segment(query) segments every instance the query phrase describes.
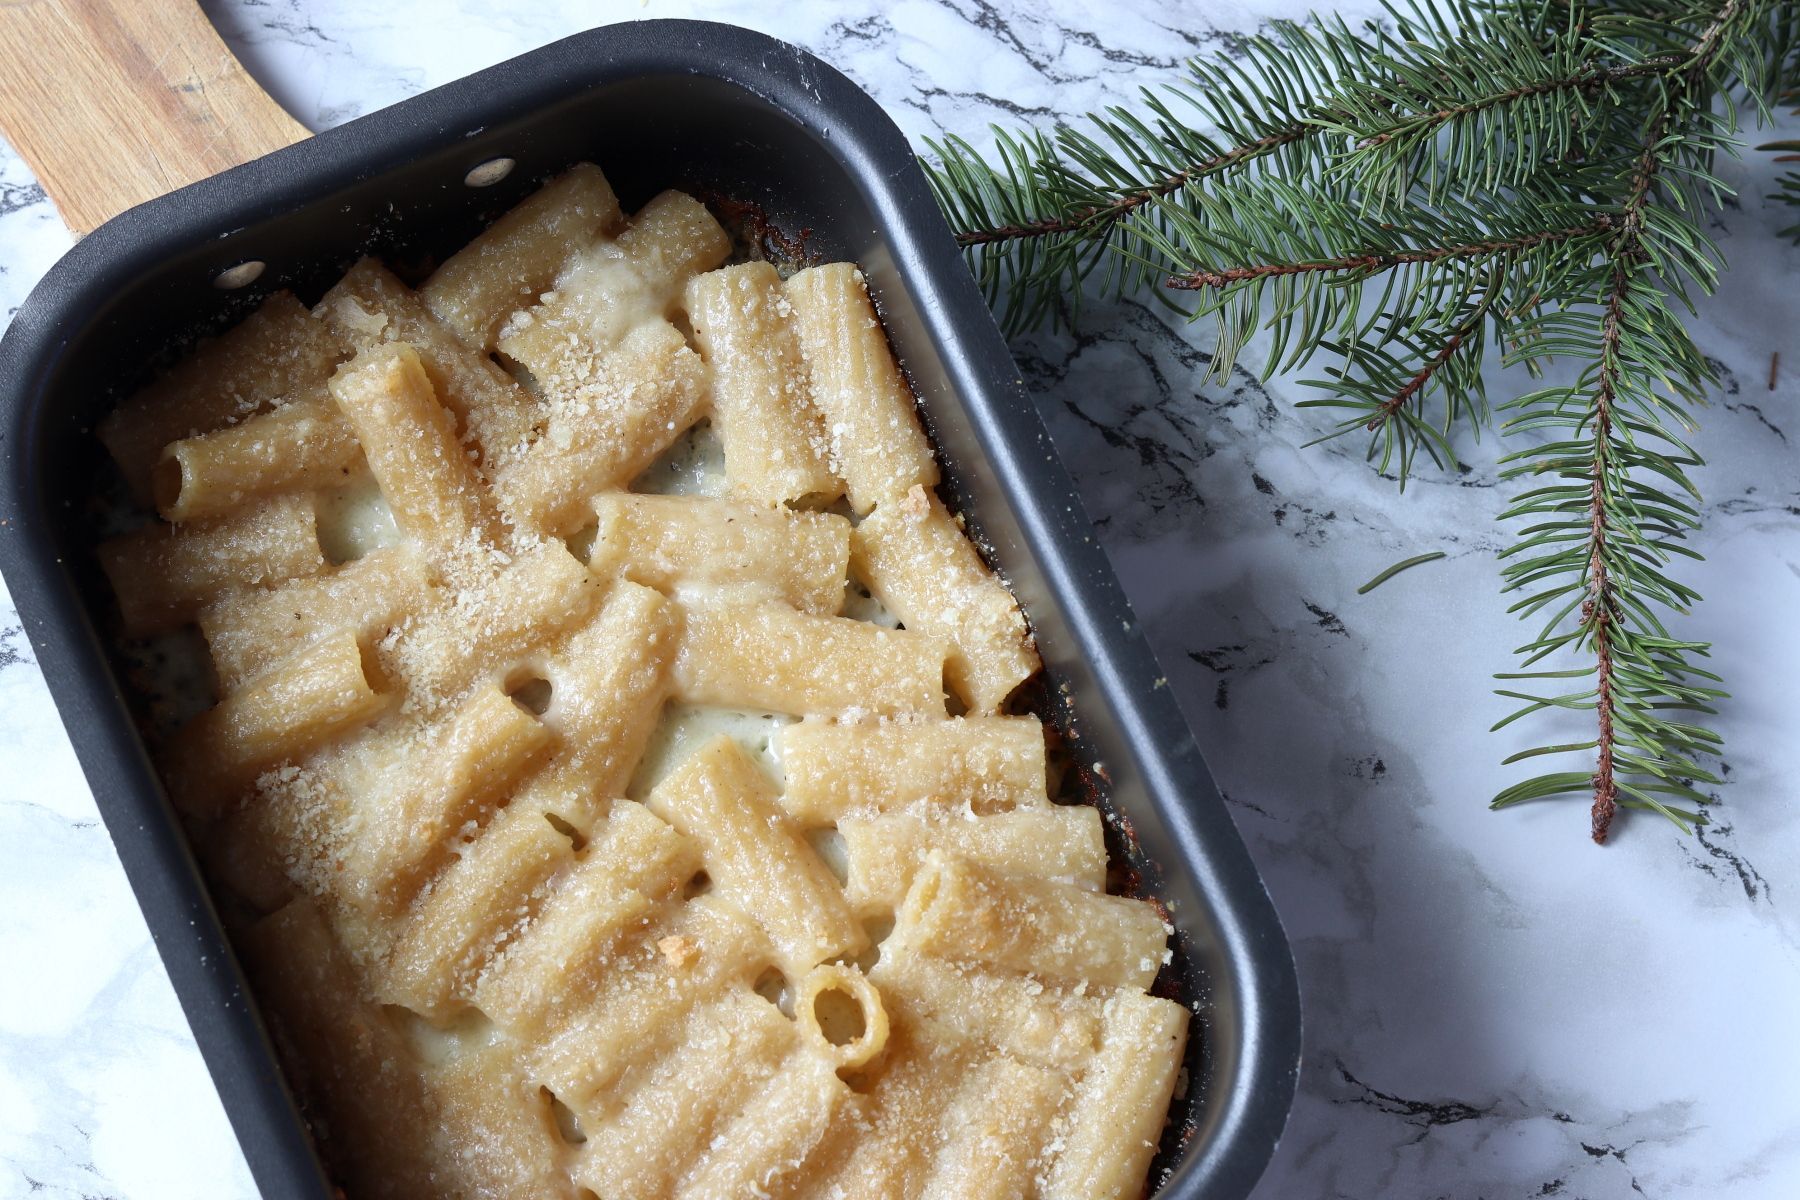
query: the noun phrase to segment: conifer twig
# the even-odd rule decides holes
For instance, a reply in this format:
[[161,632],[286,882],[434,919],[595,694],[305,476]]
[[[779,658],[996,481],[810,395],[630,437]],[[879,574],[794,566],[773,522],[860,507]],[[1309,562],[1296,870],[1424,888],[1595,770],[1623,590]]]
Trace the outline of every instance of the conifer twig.
[[1613,227],[1613,219],[1603,213],[1586,224],[1524,234],[1517,237],[1461,245],[1344,256],[1328,260],[1258,264],[1213,270],[1198,269],[1171,276],[1164,285],[1174,290],[1196,290],[1225,287],[1233,283],[1277,276],[1321,272],[1374,271],[1410,264],[1428,264],[1451,258],[1472,259],[1531,249],[1552,243],[1604,233]]
[[1382,403],[1376,415],[1370,418],[1365,427],[1372,433],[1394,418],[1395,413],[1422,390],[1464,344],[1469,332],[1465,327],[1452,332],[1445,340],[1443,347],[1394,393],[1392,397]]
[[[1483,364],[1489,345],[1535,376],[1554,359],[1575,364],[1575,380],[1506,400],[1501,433],[1524,444],[1501,458],[1502,478],[1523,487],[1502,515],[1518,532],[1501,557],[1513,612],[1542,623],[1501,693],[1521,705],[1497,724],[1587,713],[1593,736],[1536,746],[1506,760],[1592,752],[1592,769],[1543,773],[1500,791],[1492,807],[1585,794],[1594,841],[1606,841],[1620,808],[1652,810],[1685,827],[1698,820],[1718,735],[1687,718],[1725,695],[1700,663],[1709,647],[1671,634],[1663,622],[1700,599],[1668,570],[1699,520],[1686,435],[1713,374],[1674,308],[1713,286],[1720,261],[1706,224],[1728,195],[1711,162],[1734,145],[1741,96],[1762,112],[1777,67],[1800,76],[1800,20],[1793,0],[1629,0],[1416,0],[1356,29],[1337,19],[1273,24],[1235,56],[1195,59],[1183,82],[1054,132],[998,133],[994,162],[953,138],[930,166],[935,187],[989,298],[1011,330],[1067,316],[1096,270],[1110,289],[1147,288],[1218,324],[1210,369],[1223,374],[1252,340],[1265,346],[1270,371],[1329,356],[1321,392],[1301,407],[1334,410],[1338,419],[1319,439],[1365,433],[1371,462],[1404,484],[1422,455],[1445,467],[1458,461],[1453,438],[1488,424]],[[1580,679],[1575,692],[1541,684]],[[1800,176],[1783,186],[1800,203]]]
[[1007,241],[1081,232],[1095,225],[1107,225],[1125,217],[1147,204],[1173,195],[1205,176],[1241,165],[1281,147],[1295,143],[1314,131],[1314,126],[1299,123],[1218,154],[1143,187],[1125,191],[1107,204],[1089,206],[1065,215],[1040,217],[1023,224],[1010,224],[959,232],[955,235],[958,245],[967,248]]

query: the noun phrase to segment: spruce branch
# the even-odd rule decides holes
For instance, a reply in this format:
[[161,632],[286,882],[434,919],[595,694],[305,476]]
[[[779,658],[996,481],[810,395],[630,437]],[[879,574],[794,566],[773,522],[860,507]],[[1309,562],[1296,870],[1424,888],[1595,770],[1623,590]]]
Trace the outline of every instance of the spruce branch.
[[[1665,573],[1671,554],[1699,557],[1679,543],[1695,522],[1692,509],[1661,488],[1665,479],[1698,498],[1683,470],[1700,460],[1665,424],[1670,417],[1687,423],[1684,409],[1657,389],[1697,402],[1712,381],[1711,371],[1668,304],[1685,302],[1689,285],[1710,286],[1713,266],[1698,230],[1684,218],[1723,188],[1707,171],[1718,145],[1710,78],[1728,32],[1745,7],[1742,0],[1725,0],[1660,91],[1625,173],[1616,228],[1597,267],[1605,286],[1596,313],[1571,304],[1558,319],[1563,335],[1592,320],[1595,355],[1579,389],[1552,389],[1521,398],[1513,425],[1568,429],[1586,440],[1554,441],[1508,457],[1520,462],[1507,476],[1552,473],[1584,485],[1560,521],[1531,525],[1525,546],[1553,548],[1504,568],[1508,589],[1547,585],[1524,602],[1527,613],[1560,604],[1538,640],[1524,649],[1530,663],[1567,646],[1592,654],[1591,689],[1550,697],[1504,692],[1526,702],[1514,718],[1550,708],[1592,708],[1597,732],[1592,742],[1549,749],[1545,753],[1594,752],[1592,775],[1564,772],[1541,775],[1498,795],[1495,806],[1582,790],[1591,796],[1590,833],[1596,843],[1606,842],[1619,806],[1650,808],[1685,826],[1700,818],[1696,810],[1676,807],[1666,797],[1707,800],[1692,784],[1718,782],[1697,760],[1718,742],[1712,732],[1665,716],[1672,709],[1711,711],[1716,677],[1692,664],[1708,647],[1672,641],[1648,602],[1682,613],[1699,597]],[[1527,502],[1508,515],[1537,518],[1543,507]],[[1561,678],[1562,671],[1525,672],[1524,678]],[[1561,493],[1539,489],[1525,494],[1531,502]],[[1573,629],[1558,630],[1573,608]]]
[[[1794,115],[1800,115],[1800,9],[1784,8],[1775,20],[1768,69],[1780,89],[1779,102]],[[1800,168],[1784,171],[1777,181],[1775,190],[1768,198],[1795,208],[1800,208]],[[1800,162],[1800,140],[1789,139],[1764,143],[1757,149],[1777,153],[1776,162]],[[1800,243],[1800,221],[1780,230],[1781,235]]]
[[935,191],[1005,329],[1011,334],[1061,319],[1064,307],[1078,305],[1082,284],[1104,266],[1106,291],[1133,291],[1175,268],[1157,254],[1169,206],[1207,180],[1268,171],[1293,180],[1314,177],[1339,148],[1342,128],[1359,117],[1343,81],[1391,77],[1408,52],[1405,39],[1370,42],[1336,19],[1309,26],[1279,21],[1242,43],[1242,57],[1194,58],[1181,81],[1141,92],[1139,110],[1116,108],[1088,117],[1085,127],[1059,126],[1049,132],[995,130],[994,164],[957,136],[926,143],[937,161],[926,165]]
[[1513,612],[1539,625],[1502,693],[1520,703],[1496,728],[1528,717],[1586,721],[1591,735],[1530,748],[1506,760],[1590,754],[1590,768],[1540,773],[1498,793],[1494,808],[1555,796],[1586,795],[1594,840],[1606,840],[1619,808],[1653,810],[1686,827],[1699,819],[1718,735],[1692,720],[1725,694],[1701,663],[1709,647],[1671,634],[1664,623],[1700,599],[1671,572],[1699,518],[1687,433],[1713,379],[1680,316],[1715,283],[1721,259],[1705,228],[1729,195],[1711,163],[1736,147],[1739,99],[1762,113],[1776,69],[1798,67],[1792,0],[1632,0],[1422,0],[1355,29],[1338,20],[1275,24],[1232,56],[1195,60],[1183,80],[1073,127],[1019,134],[999,132],[994,164],[964,141],[940,147],[933,181],[989,298],[1011,330],[1069,316],[1097,271],[1108,289],[1148,288],[1219,327],[1211,369],[1223,373],[1253,339],[1266,343],[1268,370],[1289,370],[1322,353],[1330,360],[1306,406],[1336,415],[1319,440],[1365,433],[1370,460],[1404,484],[1419,457],[1454,465],[1456,437],[1489,423],[1484,362],[1574,377],[1501,404],[1501,432],[1521,447],[1501,457],[1502,478],[1521,487],[1502,516],[1518,533],[1501,558]]
[[[1296,124],[1245,144],[1234,147],[1142,187],[1122,191],[1104,203],[1086,206],[1065,215],[1036,217],[1025,224],[1002,225],[956,233],[957,245],[967,248],[1000,242],[1103,230],[1148,203],[1175,194],[1201,178],[1242,165],[1262,155],[1303,139],[1312,131],[1308,125]],[[960,153],[974,153],[961,138],[950,137],[947,143]],[[995,130],[998,136],[1005,137],[1005,131]]]
[[1413,115],[1362,134],[1357,144],[1359,151],[1381,148],[1421,131],[1431,132],[1446,124],[1535,98],[1576,91],[1594,94],[1609,85],[1635,79],[1654,77],[1684,62],[1679,56],[1667,55],[1624,66],[1592,67],[1528,83],[1520,83],[1484,93],[1450,106]]
[[1320,272],[1373,272],[1410,264],[1431,264],[1454,258],[1477,259],[1540,247],[1547,244],[1603,234],[1612,228],[1612,218],[1603,214],[1586,224],[1527,233],[1514,237],[1459,245],[1395,251],[1377,251],[1325,260],[1260,264],[1212,270],[1199,268],[1170,277],[1165,286],[1179,290],[1197,290],[1226,287],[1231,284],[1276,276]]
[[[1369,434],[1366,457],[1384,475],[1393,474],[1403,491],[1421,451],[1440,469],[1457,461],[1448,437],[1456,424],[1487,417],[1481,367],[1490,315],[1485,303],[1476,303],[1445,331],[1402,329],[1389,324],[1385,333],[1365,344],[1327,343],[1324,348],[1343,359],[1345,365],[1327,368],[1329,379],[1305,381],[1329,394],[1300,402],[1298,406],[1345,410],[1337,424],[1309,445],[1363,432]],[[1436,395],[1443,406],[1435,417],[1427,409],[1426,398]]]
[[1444,340],[1442,348],[1427,361],[1390,397],[1381,403],[1376,414],[1364,424],[1369,432],[1379,432],[1411,400],[1421,392],[1464,344],[1473,330],[1466,326],[1452,331]]
[[[1619,618],[1619,599],[1609,557],[1612,509],[1617,507],[1610,490],[1615,406],[1619,397],[1627,299],[1635,279],[1632,266],[1645,257],[1642,245],[1644,222],[1654,180],[1662,161],[1659,155],[1673,117],[1673,107],[1665,105],[1651,126],[1637,160],[1617,239],[1609,248],[1611,279],[1601,331],[1599,374],[1592,411],[1593,446],[1588,528],[1587,599],[1583,602],[1582,619],[1588,626],[1595,659],[1595,704],[1598,727],[1590,835],[1597,844],[1606,842],[1618,805],[1616,712],[1622,690],[1614,657],[1614,627]],[[1714,22],[1702,43],[1711,43],[1722,23]]]

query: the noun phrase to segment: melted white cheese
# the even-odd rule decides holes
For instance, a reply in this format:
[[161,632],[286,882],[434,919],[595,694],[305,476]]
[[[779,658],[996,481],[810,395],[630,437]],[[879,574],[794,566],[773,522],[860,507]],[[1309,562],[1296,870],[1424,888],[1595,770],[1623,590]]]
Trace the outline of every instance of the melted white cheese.
[[784,714],[672,703],[666,706],[627,790],[628,797],[641,800],[702,744],[721,734],[729,736],[753,759],[761,764],[778,786],[784,777],[780,754],[779,730],[795,719]]
[[361,478],[339,489],[318,494],[316,502],[318,534],[321,548],[329,562],[341,563],[357,559],[375,550],[399,542],[402,536],[395,523],[390,509],[373,476],[365,473]]
[[684,494],[720,497],[726,492],[722,444],[710,422],[703,420],[684,433],[631,484],[630,490],[643,493]]

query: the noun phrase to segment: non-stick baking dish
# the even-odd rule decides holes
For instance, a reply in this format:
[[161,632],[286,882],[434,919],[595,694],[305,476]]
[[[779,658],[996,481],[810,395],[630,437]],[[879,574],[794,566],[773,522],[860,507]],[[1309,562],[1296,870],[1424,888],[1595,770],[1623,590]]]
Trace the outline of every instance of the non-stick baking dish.
[[[861,263],[946,463],[949,489],[1032,618],[1055,696],[1070,698],[1072,757],[1102,780],[1102,803],[1118,818],[1139,892],[1162,898],[1177,929],[1182,996],[1197,1003],[1190,1081],[1154,1174],[1162,1197],[1217,1200],[1247,1195],[1273,1151],[1295,1088],[1300,1040],[1298,994],[1289,948],[1265,890],[1135,622],[1080,503],[899,131],[866,94],[814,56],[755,32],[703,22],[651,21],[582,33],[123,213],[80,242],[39,284],[0,343],[0,565],[159,949],[259,1185],[268,1198],[329,1194],[188,849],[146,756],[117,662],[106,649],[109,595],[92,562],[94,499],[104,469],[91,428],[100,414],[196,336],[220,329],[281,286],[312,300],[361,253],[422,265],[454,248],[550,174],[580,159],[602,163],[628,207],[671,183],[753,205],[817,254]],[[268,265],[252,286],[222,291],[219,272],[252,259]],[[517,163],[499,184],[472,187],[470,169],[500,157]]]

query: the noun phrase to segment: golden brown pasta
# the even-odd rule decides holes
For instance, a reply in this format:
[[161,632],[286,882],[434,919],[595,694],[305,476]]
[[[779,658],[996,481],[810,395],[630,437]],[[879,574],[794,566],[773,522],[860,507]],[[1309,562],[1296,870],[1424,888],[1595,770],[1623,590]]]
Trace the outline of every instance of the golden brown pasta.
[[385,635],[403,616],[431,606],[432,587],[425,559],[410,546],[400,545],[377,550],[334,571],[293,579],[270,589],[233,589],[222,592],[201,609],[196,618],[208,645],[221,689],[229,692],[322,633],[346,629],[371,642]]
[[664,192],[639,211],[616,241],[601,243],[572,259],[540,303],[517,314],[502,331],[497,347],[504,356],[525,368],[538,389],[558,403],[579,394],[598,371],[600,360],[636,328],[662,323],[673,311],[688,277],[718,265],[729,251],[729,237],[699,202],[678,192]]
[[670,669],[676,650],[678,618],[673,605],[652,590],[622,580],[615,584],[597,618],[576,631],[544,667],[553,691],[543,719],[560,738],[559,754],[529,790],[572,791],[608,798],[622,794],[653,731],[670,688]]
[[836,724],[808,721],[790,726],[781,734],[787,786],[781,801],[788,811],[808,825],[826,825],[848,815],[899,810],[920,802],[982,814],[1048,802],[1045,737],[1041,724],[1032,717],[971,717],[929,722]]
[[370,350],[390,341],[413,345],[438,400],[455,414],[462,436],[474,451],[485,476],[505,465],[531,439],[542,410],[526,391],[477,348],[465,344],[427,308],[421,298],[374,259],[362,259],[323,298],[314,311],[342,341],[357,350]]
[[1043,806],[982,816],[939,809],[861,818],[846,817],[838,823],[847,861],[846,900],[861,912],[893,912],[905,897],[915,875],[933,850],[953,855],[992,870],[1064,881],[1097,893],[1104,889],[1107,859],[1098,809],[1087,806]]
[[944,709],[942,678],[945,649],[941,640],[910,631],[884,629],[864,621],[806,615],[774,604],[726,604],[697,602],[684,605],[684,632],[676,669],[676,695],[688,702],[821,716],[943,716]]
[[269,297],[255,313],[221,336],[204,343],[188,358],[109,414],[96,429],[140,502],[152,502],[151,474],[165,446],[180,439],[206,434],[252,417],[282,399],[316,393],[348,350],[327,325],[313,318],[292,294],[283,290]]
[[917,873],[898,916],[895,936],[922,952],[957,961],[988,964],[1033,974],[1047,980],[1144,989],[1152,982],[1165,959],[1168,928],[1153,906],[1141,901],[1095,893],[1072,884],[996,872],[953,857],[932,852]]
[[852,569],[907,626],[942,636],[951,644],[948,673],[951,684],[973,713],[995,713],[1018,685],[1037,671],[1040,663],[1017,601],[987,566],[940,501],[919,488],[905,498],[880,504],[856,529],[852,545]]
[[1026,1200],[1036,1194],[1040,1157],[1052,1132],[1046,1116],[1059,1110],[1068,1090],[1067,1081],[1055,1071],[998,1057],[980,1064],[966,1076],[943,1117],[945,1146],[936,1157],[919,1193],[923,1200]]
[[836,614],[844,600],[851,531],[850,522],[835,514],[760,507],[694,496],[605,493],[591,501],[597,521],[589,569],[620,573],[636,582],[669,591],[684,587],[733,590],[742,598],[776,600],[812,614]]
[[[763,1090],[797,1037],[792,1026],[775,1008],[751,992],[733,992],[692,1015],[681,1044],[631,1088],[627,1104],[587,1130],[586,1151],[575,1171],[578,1180],[603,1196],[657,1198],[675,1195],[681,1177],[725,1128],[732,1113]],[[732,1193],[702,1193],[723,1197]]]
[[683,1200],[710,1200],[714,1197],[768,1195],[768,1189],[801,1165],[832,1124],[841,1107],[854,1103],[855,1097],[835,1071],[831,1062],[804,1051],[791,1054],[759,1093],[713,1141],[675,1192]]
[[1125,992],[1107,998],[1100,1047],[1057,1130],[1063,1146],[1046,1173],[1041,1193],[1045,1200],[1123,1200],[1137,1194],[1156,1149],[1182,1060],[1189,1017],[1184,1007],[1164,999]]
[[772,506],[808,497],[827,502],[842,494],[843,485],[830,466],[830,444],[822,414],[813,400],[789,305],[775,269],[766,262],[751,262],[696,276],[687,285],[686,308],[698,344],[713,375],[713,420],[723,444],[726,474],[733,497]]
[[792,1003],[799,1026],[811,1045],[812,1052],[829,1060],[840,1072],[866,1066],[884,1051],[890,1032],[889,1020],[879,992],[856,966],[829,962],[813,967],[797,984]]
[[191,620],[206,605],[232,588],[261,587],[320,572],[326,565],[317,534],[316,511],[310,495],[279,497],[213,520],[177,527],[154,524],[101,544],[97,554],[118,599],[126,633],[135,637],[165,632]]
[[674,307],[688,278],[697,273],[715,268],[731,251],[730,237],[701,202],[683,193],[671,190],[658,194],[636,214],[617,242],[620,251],[667,311]]
[[647,919],[701,868],[701,852],[694,842],[631,801],[619,801],[582,851],[568,878],[552,893],[534,922],[485,971],[476,985],[474,1001],[481,1010],[514,1032],[539,1033],[551,1007],[571,996],[585,995],[608,968],[617,942]]
[[628,1103],[618,1081],[662,1058],[684,1038],[690,1013],[705,1000],[736,991],[746,992],[767,959],[767,945],[758,930],[732,907],[707,894],[681,906],[672,916],[651,926],[637,943],[622,952],[589,999],[589,1004],[533,1049],[529,1057],[530,1070],[586,1121],[603,1118]]
[[551,286],[567,258],[600,236],[618,231],[624,215],[608,181],[597,167],[586,163],[574,166],[510,210],[439,267],[419,290],[426,306],[466,344],[484,350],[493,348],[499,325],[515,311],[535,301],[539,293]]
[[721,737],[704,746],[653,792],[646,802],[649,809],[701,844],[708,871],[723,896],[762,928],[791,975],[826,959],[863,950],[868,938],[849,910],[830,871],[781,813],[772,784],[732,740]]
[[552,1098],[521,1072],[508,1046],[465,1051],[426,1071],[426,1084],[438,1118],[419,1132],[430,1140],[434,1161],[451,1165],[440,1169],[431,1195],[485,1200],[528,1196],[536,1200],[587,1200],[569,1174],[579,1152],[563,1138],[557,1124]]
[[431,710],[453,700],[482,674],[501,674],[588,619],[608,590],[561,543],[549,540],[512,559],[491,574],[480,575],[452,594],[451,604],[424,612],[403,626],[391,641],[383,643],[384,661],[408,684],[410,705]]
[[311,490],[338,485],[349,479],[362,454],[355,435],[341,417],[326,390],[320,386],[269,411],[251,417],[238,424],[172,442],[165,446],[152,474],[152,490],[157,509],[166,521],[185,522],[220,515],[268,494],[293,490]]
[[322,1131],[330,1157],[367,1184],[366,1193],[382,1200],[404,1200],[435,1193],[433,1181],[441,1169],[420,1136],[427,1123],[421,1112],[425,1091],[421,1073],[406,1050],[404,1040],[369,996],[318,912],[306,901],[297,901],[257,924],[239,943],[264,1004],[276,1023],[287,1069],[303,1079],[309,1091],[341,1116]]
[[406,342],[393,342],[366,349],[332,379],[330,392],[354,431],[399,528],[411,538],[448,550],[474,537],[492,541],[491,517],[477,473],[457,440],[454,416],[441,405],[416,349]]
[[706,394],[703,365],[672,325],[653,324],[637,327],[614,352],[598,359],[581,385],[553,402],[546,431],[498,480],[499,503],[519,527],[560,535],[571,533],[590,519],[589,503],[596,494],[620,488],[640,473],[702,415]]
[[[552,877],[575,861],[572,838],[538,806],[516,802],[507,806],[447,869],[414,908],[394,951],[375,978],[376,994],[384,1003],[400,1004],[435,1022],[451,1018],[472,998],[475,982],[494,956],[504,948],[544,903]],[[580,803],[569,797],[564,811],[578,814]]]
[[415,896],[430,876],[455,855],[457,833],[479,828],[551,748],[552,733],[494,683],[476,689],[417,749],[402,788],[371,797],[375,802],[359,813],[359,831],[343,857],[344,886],[367,907],[390,914]]
[[916,1196],[938,1148],[944,1102],[967,1071],[967,1058],[940,1045],[924,1043],[909,1031],[896,1030],[885,1057],[886,1065],[867,1092],[868,1120],[838,1159],[821,1164],[815,1178],[795,1186],[789,1194],[797,1200],[836,1200],[841,1197]]
[[191,812],[210,814],[221,810],[264,771],[280,763],[300,758],[318,745],[372,720],[391,700],[370,677],[371,658],[351,632],[321,638],[193,720],[180,731],[167,756],[176,799]]
[[281,847],[268,834],[257,807],[240,808],[213,823],[201,847],[201,860],[208,877],[234,897],[247,911],[262,916],[271,915],[295,899],[296,889],[288,874],[289,862]]
[[889,943],[870,975],[893,1013],[892,1018],[930,1037],[934,1044],[960,1047],[971,1054],[988,1047],[1020,1060],[1065,1071],[1079,1070],[1099,1047],[1103,998],[1047,984],[1027,975],[944,960]]
[[786,282],[786,295],[791,305],[816,404],[823,413],[836,471],[845,480],[851,505],[859,513],[867,513],[879,503],[904,497],[913,486],[933,487],[939,480],[938,468],[922,429],[913,397],[893,359],[885,335],[871,305],[862,275],[852,264],[837,263],[801,271]]

